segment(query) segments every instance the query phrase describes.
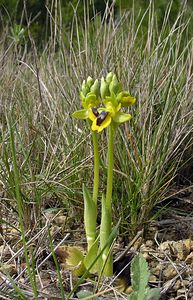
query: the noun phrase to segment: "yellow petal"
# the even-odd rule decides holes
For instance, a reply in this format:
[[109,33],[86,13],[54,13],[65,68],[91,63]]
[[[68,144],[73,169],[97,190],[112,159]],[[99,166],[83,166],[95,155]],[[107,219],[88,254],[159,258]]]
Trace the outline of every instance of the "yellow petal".
[[97,117],[93,112],[91,108],[90,110],[89,108],[88,117],[91,121],[94,121]]
[[98,133],[102,131],[104,129],[109,126],[112,120],[110,113],[109,115],[107,115],[103,122],[99,125],[97,125],[97,119],[96,117],[92,124],[92,129],[93,131],[97,131]]

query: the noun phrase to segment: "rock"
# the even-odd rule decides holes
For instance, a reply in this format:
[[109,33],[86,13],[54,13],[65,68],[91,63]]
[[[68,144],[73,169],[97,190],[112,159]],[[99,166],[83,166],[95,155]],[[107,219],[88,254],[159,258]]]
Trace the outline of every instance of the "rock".
[[148,252],[146,252],[142,253],[142,254],[146,261],[150,261],[151,259],[151,257]]
[[176,277],[177,272],[174,266],[170,265],[168,265],[163,271],[163,276],[165,281],[166,281],[173,278],[175,275]]
[[183,244],[184,243],[187,250],[187,252],[191,253],[189,252],[193,251],[193,241],[190,239],[185,239],[187,240],[183,240]]
[[140,251],[145,259],[148,261],[150,261],[152,258],[151,253],[154,253],[155,252],[154,249],[151,248],[146,246],[146,244],[142,244],[140,248]]
[[67,223],[67,216],[63,215],[61,215],[57,216],[54,220],[55,224],[58,226],[65,226]]
[[193,263],[193,252],[192,252],[186,257],[185,261],[186,263],[191,264]]
[[150,240],[147,240],[145,244],[146,246],[147,247],[152,248],[154,245],[154,241]]
[[162,265],[158,263],[157,266],[151,269],[152,274],[156,276],[159,276],[160,272],[162,271],[163,267]]
[[180,261],[184,261],[189,253],[189,251],[190,247],[187,247],[188,242],[186,240],[186,243],[182,240],[178,241],[168,241],[164,242],[159,246],[159,250],[165,254],[166,254],[173,257],[174,258]]
[[184,261],[187,256],[189,252],[186,246],[182,240],[176,242],[173,242],[171,245],[172,250],[174,255],[178,260],[183,261]]
[[177,292],[177,296],[181,296],[181,295],[186,293],[187,291],[187,289],[185,288],[180,288],[182,289],[178,289]]
[[134,251],[138,251],[142,243],[142,239],[143,241],[142,237],[139,237],[137,241],[135,243],[131,248],[130,250],[136,252]]
[[20,231],[15,228],[9,228],[7,233],[8,239],[12,241],[13,242],[14,240],[14,242],[19,240],[20,238]]
[[60,227],[56,225],[52,225],[50,229],[50,232],[51,236],[54,236],[58,234],[59,233],[61,233],[61,227]]
[[151,282],[157,282],[158,280],[158,278],[154,275],[150,275],[149,280]]
[[11,258],[11,255],[9,247],[4,245],[1,245],[0,248],[1,258],[1,262],[3,260],[4,261],[9,260],[7,259]]
[[175,290],[177,290],[181,288],[181,280],[177,280],[173,288]]
[[171,245],[171,241],[166,241],[162,243],[161,243],[158,249],[165,254],[166,254],[170,255]]
[[0,271],[6,274],[9,274],[10,276],[14,276],[12,275],[17,274],[17,272],[15,264],[2,264],[0,267]]

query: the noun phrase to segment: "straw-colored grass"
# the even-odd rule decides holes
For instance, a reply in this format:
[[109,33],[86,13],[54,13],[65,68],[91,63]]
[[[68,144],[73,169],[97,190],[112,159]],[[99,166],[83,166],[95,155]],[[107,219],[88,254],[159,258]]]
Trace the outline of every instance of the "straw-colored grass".
[[[70,218],[75,218],[75,222],[82,223],[83,211],[82,183],[86,182],[88,186],[92,186],[92,162],[93,156],[89,133],[86,123],[71,119],[71,114],[75,109],[80,109],[79,90],[82,80],[90,76],[98,78],[110,71],[115,72],[121,80],[123,85],[138,100],[130,110],[134,119],[128,124],[120,127],[121,137],[117,138],[115,145],[115,170],[113,199],[114,223],[121,216],[121,227],[127,227],[133,235],[153,218],[151,213],[153,208],[167,197],[168,190],[178,174],[187,162],[192,163],[193,122],[193,95],[192,82],[193,44],[188,35],[189,22],[184,18],[186,6],[182,7],[174,24],[169,24],[170,5],[166,12],[162,28],[158,31],[152,3],[144,16],[135,16],[132,10],[115,18],[112,7],[107,7],[103,19],[98,14],[90,21],[85,7],[84,23],[80,25],[76,11],[72,24],[71,32],[64,32],[60,26],[61,20],[51,18],[54,34],[42,53],[38,52],[33,42],[29,51],[18,42],[9,39],[7,30],[1,38],[0,45],[0,187],[2,194],[1,203],[2,225],[3,229],[7,223],[17,227],[21,232],[25,256],[28,253],[26,241],[32,239],[34,227],[40,231],[44,223],[44,214],[47,208],[62,208]],[[35,278],[36,269],[28,260],[28,274],[33,273],[30,278],[32,289],[36,291]],[[25,299],[25,293],[20,285],[14,292],[21,295],[13,299]],[[101,179],[106,178],[106,162],[101,160]],[[147,32],[142,31],[143,18],[149,19]],[[100,148],[102,153],[106,151],[105,133]],[[31,236],[25,233],[31,229]],[[34,300],[38,297],[34,291]],[[103,190],[102,183],[99,190]],[[10,212],[5,214],[6,209]]]

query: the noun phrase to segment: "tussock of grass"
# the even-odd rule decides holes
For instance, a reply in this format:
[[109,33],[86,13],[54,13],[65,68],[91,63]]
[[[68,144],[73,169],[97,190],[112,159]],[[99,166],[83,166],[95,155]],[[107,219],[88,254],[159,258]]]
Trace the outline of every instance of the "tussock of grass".
[[[88,136],[89,132],[84,123],[71,119],[70,114],[80,107],[79,88],[82,80],[89,76],[98,77],[112,70],[117,73],[124,86],[129,86],[131,94],[137,98],[136,106],[131,108],[133,120],[124,127],[120,127],[121,138],[117,138],[115,158],[114,208],[122,217],[122,224],[130,227],[134,233],[147,222],[151,220],[150,214],[153,208],[167,196],[168,189],[181,168],[187,161],[192,162],[193,122],[192,64],[193,60],[192,40],[187,37],[189,23],[185,18],[185,6],[180,12],[174,24],[169,24],[170,5],[168,6],[161,31],[157,29],[152,3],[144,16],[134,16],[133,10],[115,18],[113,8],[106,8],[106,13],[102,18],[97,14],[90,23],[85,6],[85,18],[83,24],[79,24],[79,17],[75,14],[70,33],[63,32],[56,20],[52,19],[56,34],[52,38],[42,53],[38,53],[33,46],[28,52],[26,47],[15,43],[8,38],[8,31],[1,37],[0,50],[1,71],[0,76],[0,182],[3,193],[2,201],[3,207],[8,206],[15,216],[20,213],[24,220],[25,230],[32,228],[35,224],[36,228],[41,228],[42,213],[50,202],[57,203],[70,214],[76,210],[76,218],[81,220],[83,203],[81,191],[83,181],[92,184],[92,153]],[[9,118],[14,137],[15,157],[18,168],[18,182],[15,184],[13,158],[11,154],[10,133],[7,122]],[[149,19],[147,32],[142,31],[143,17]],[[105,162],[101,161],[101,178],[106,176]],[[17,210],[18,189],[21,196],[22,210]],[[105,151],[106,143],[104,137],[104,145],[101,145],[101,152]],[[7,221],[5,215],[2,215],[3,223]]]

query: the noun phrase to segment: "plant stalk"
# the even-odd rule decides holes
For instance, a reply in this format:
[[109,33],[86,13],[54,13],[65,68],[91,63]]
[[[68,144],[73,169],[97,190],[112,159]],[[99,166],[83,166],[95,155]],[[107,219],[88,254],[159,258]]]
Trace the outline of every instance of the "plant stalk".
[[[107,224],[106,228],[103,229],[107,231],[105,235],[106,235],[107,240],[110,235],[112,231],[112,198],[113,178],[113,166],[114,162],[113,149],[114,137],[115,129],[113,124],[111,123],[108,129],[108,160],[107,181],[107,186],[105,203],[106,209],[105,207],[106,212],[106,216],[108,216],[108,220],[105,221],[109,224]],[[111,244],[109,244],[106,248],[104,252],[103,258],[104,270],[104,275],[108,276],[112,276],[113,272],[113,258],[111,248]]]
[[[91,222],[91,220],[87,222],[85,221],[86,226],[87,238],[87,243],[88,253],[91,248],[95,242],[97,236],[96,231],[97,208],[97,203],[99,184],[99,155],[98,142],[98,138],[97,133],[92,131],[93,146],[94,152],[94,175],[93,192],[92,199],[89,200],[93,202],[89,204],[88,205],[88,201],[87,204],[89,208],[92,212],[90,212],[92,220]],[[87,209],[85,205],[85,218],[88,218],[88,213],[89,215],[88,207]],[[96,243],[95,249],[96,247],[96,252],[95,254],[97,255],[98,248]]]
[[114,161],[113,150],[114,136],[114,132],[115,130],[113,124],[111,123],[108,129],[108,165],[107,178],[107,182],[106,199],[106,207],[109,211],[110,214],[112,210],[112,196],[113,178],[113,167]]
[[93,195],[93,202],[97,205],[98,192],[99,186],[99,155],[98,142],[98,138],[97,133],[93,131],[92,134],[93,143],[94,151],[94,178]]

